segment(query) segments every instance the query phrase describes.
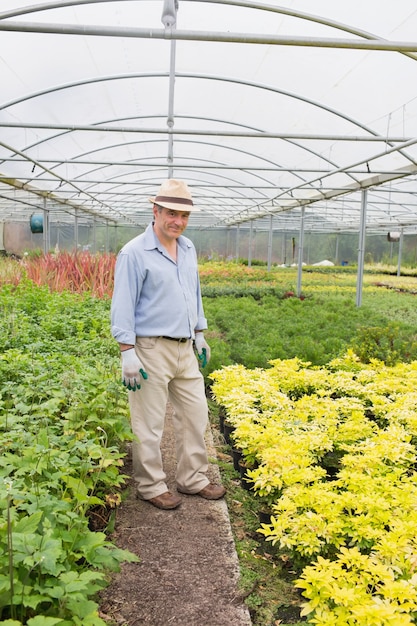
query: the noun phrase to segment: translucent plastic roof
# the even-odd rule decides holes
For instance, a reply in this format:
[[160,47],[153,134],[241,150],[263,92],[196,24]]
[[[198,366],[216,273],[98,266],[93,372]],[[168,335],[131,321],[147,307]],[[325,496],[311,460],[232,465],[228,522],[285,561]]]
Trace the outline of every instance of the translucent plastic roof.
[[2,0],[0,6],[0,220],[27,219],[33,212],[47,209],[52,220],[73,220],[74,216],[121,224],[147,225],[151,215],[149,199],[166,177],[185,178],[201,211],[192,214],[190,225],[206,228],[253,222],[258,228],[297,226],[303,206],[307,229],[328,232],[357,230],[365,188],[369,230],[404,228],[404,232],[417,232],[417,11],[415,0],[347,0],[292,0],[278,4],[229,0],[59,0],[30,5],[26,0]]

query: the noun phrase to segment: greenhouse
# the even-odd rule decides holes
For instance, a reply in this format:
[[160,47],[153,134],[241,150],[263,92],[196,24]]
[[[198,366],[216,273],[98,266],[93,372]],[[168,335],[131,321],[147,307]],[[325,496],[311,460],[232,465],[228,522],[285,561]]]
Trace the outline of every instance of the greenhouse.
[[96,228],[102,229],[101,248],[114,249],[126,235],[120,237],[118,226],[140,231],[151,219],[149,199],[164,178],[186,179],[201,211],[192,215],[189,228],[200,232],[198,240],[213,239],[222,231],[233,237],[231,256],[239,253],[239,233],[249,238],[260,232],[286,234],[289,243],[297,232],[297,248],[302,249],[303,233],[353,233],[361,242],[366,234],[379,234],[396,242],[416,232],[417,102],[414,87],[417,73],[416,12],[411,0],[395,4],[385,1],[338,3],[322,0],[312,4],[306,1],[271,3],[231,0],[72,0],[60,0],[31,4],[24,0],[3,0],[0,14],[2,83],[0,109],[0,214],[3,250],[14,252],[29,237],[32,246],[81,246],[81,228],[88,230],[88,247],[96,247]]
[[1,73],[0,124],[0,552],[0,623],[6,626],[294,626],[417,626],[417,135],[417,8],[413,2],[300,0],[5,0],[0,3]]

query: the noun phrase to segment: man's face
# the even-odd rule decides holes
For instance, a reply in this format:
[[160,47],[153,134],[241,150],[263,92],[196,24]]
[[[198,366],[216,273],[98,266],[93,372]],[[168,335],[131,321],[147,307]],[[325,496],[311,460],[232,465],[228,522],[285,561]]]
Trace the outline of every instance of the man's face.
[[190,214],[190,211],[175,211],[162,207],[154,206],[153,213],[154,211],[155,229],[159,234],[168,239],[177,239],[187,227]]

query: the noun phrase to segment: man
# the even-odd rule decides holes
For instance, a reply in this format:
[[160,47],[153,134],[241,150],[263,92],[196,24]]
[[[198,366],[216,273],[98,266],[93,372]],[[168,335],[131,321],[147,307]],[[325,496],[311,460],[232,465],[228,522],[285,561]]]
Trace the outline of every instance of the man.
[[195,207],[187,183],[169,178],[162,184],[156,197],[148,199],[153,205],[153,221],[144,232],[125,245],[119,253],[116,265],[114,291],[112,301],[112,334],[119,343],[121,352],[123,384],[128,388],[132,430],[138,439],[132,444],[133,469],[139,497],[162,509],[176,509],[181,503],[180,495],[168,491],[160,449],[168,397],[174,409],[173,424],[175,434],[177,462],[176,476],[177,490],[182,493],[200,496],[207,499],[219,499],[226,493],[224,487],[210,483],[207,477],[208,461],[204,437],[208,416],[208,410],[203,377],[199,368],[199,359],[202,365],[210,359],[210,349],[204,337],[207,321],[204,315],[195,247],[190,240],[182,235],[187,226],[190,212],[200,210]]

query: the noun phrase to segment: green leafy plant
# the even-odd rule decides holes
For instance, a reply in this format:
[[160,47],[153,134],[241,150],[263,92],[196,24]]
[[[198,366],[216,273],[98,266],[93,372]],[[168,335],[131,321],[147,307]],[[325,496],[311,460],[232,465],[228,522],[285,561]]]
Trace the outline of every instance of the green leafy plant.
[[[336,565],[349,541],[366,557],[374,553],[395,572],[393,582],[366,598],[366,602],[388,604],[395,617],[387,617],[377,610],[375,620],[413,620],[415,611],[407,594],[411,592],[414,519],[408,508],[414,497],[412,453],[417,437],[416,399],[408,386],[413,379],[413,369],[401,364],[387,371],[387,355],[406,361],[413,357],[413,338],[417,320],[413,281],[376,268],[367,270],[362,308],[355,307],[355,268],[310,269],[303,272],[303,299],[281,296],[295,291],[296,269],[248,267],[235,263],[204,263],[201,274],[212,359],[204,370],[208,393],[215,389],[210,374],[230,365],[237,391],[231,394],[222,389],[224,404],[249,461],[259,464],[251,471],[254,490],[237,492],[230,488],[229,508],[234,509],[238,536],[244,522],[258,539],[250,545],[237,542],[241,563],[258,574],[245,576],[245,594],[258,582],[247,598],[255,624],[265,626],[278,618],[265,591],[277,592],[288,573],[279,565],[299,566],[298,580],[305,580],[306,615],[309,620],[336,620],[336,606],[324,600],[322,590],[303,576],[305,562],[310,558],[312,582],[325,576],[327,561]],[[89,511],[117,498],[123,486],[123,450],[130,437],[126,398],[120,384],[117,348],[109,332],[109,298],[112,288],[112,271],[91,281],[106,261],[84,255],[80,269],[77,259],[68,259],[66,269],[53,257],[45,260],[32,258],[34,277],[29,280],[27,263],[6,260],[0,267],[0,314],[0,444],[4,452],[0,459],[0,522],[1,580],[6,589],[0,616],[5,624],[37,626],[99,623],[94,596],[106,581],[108,571],[130,555],[120,554],[101,532],[91,532]],[[284,503],[280,516],[286,527],[270,526],[262,554],[258,554],[262,534],[256,532],[256,511],[266,499],[269,504]],[[331,581],[333,597],[344,600],[343,573],[348,566],[343,560]],[[365,624],[373,615],[358,612],[352,623]],[[360,357],[348,348],[358,343],[364,346],[371,345]],[[392,508],[383,508],[382,493],[389,494]],[[364,562],[351,576],[362,576],[369,564]],[[400,585],[407,587],[401,607],[398,602]],[[383,343],[392,322],[392,341]],[[360,611],[356,601],[349,605],[352,611]],[[377,432],[392,439],[376,439]],[[24,535],[31,536],[30,550]],[[388,517],[398,523],[386,525]],[[70,603],[62,598],[74,594]],[[395,423],[396,433],[387,429]],[[278,540],[272,547],[273,532]]]
[[394,365],[400,361],[409,362],[417,359],[417,336],[411,336],[408,330],[400,328],[399,324],[390,323],[383,327],[363,327],[358,330],[356,336],[351,343],[351,346],[362,362],[368,363],[375,359],[379,360],[388,365]]
[[0,443],[3,452],[0,458],[0,619],[23,624],[104,625],[99,615],[95,596],[107,583],[109,571],[118,570],[122,561],[137,560],[135,555],[119,549],[106,539],[105,532],[90,529],[90,512],[96,507],[116,506],[125,482],[122,470],[125,444],[131,440],[126,398],[118,379],[119,369],[115,347],[109,335],[109,303],[95,298],[62,292],[51,292],[30,282],[23,282],[15,287],[7,286],[0,290],[0,303],[6,326],[0,334],[0,388],[1,392]]

